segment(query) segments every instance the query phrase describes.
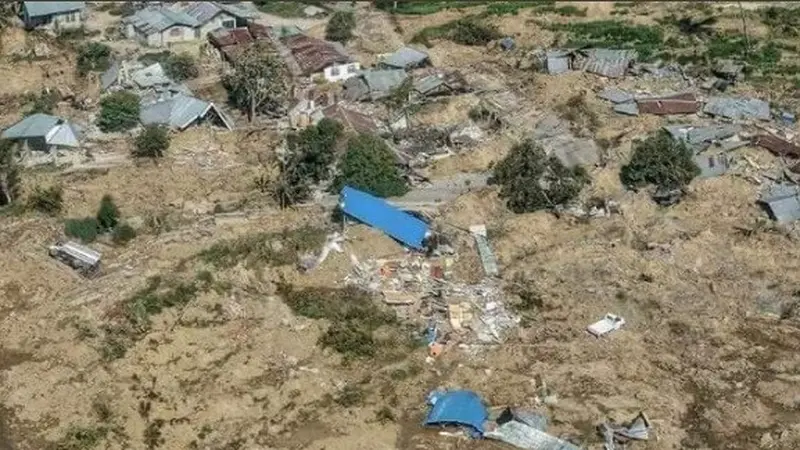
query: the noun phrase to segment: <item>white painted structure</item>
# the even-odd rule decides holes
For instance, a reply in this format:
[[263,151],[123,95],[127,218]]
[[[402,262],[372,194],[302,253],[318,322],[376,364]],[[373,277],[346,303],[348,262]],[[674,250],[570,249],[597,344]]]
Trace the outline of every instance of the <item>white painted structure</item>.
[[338,64],[334,64],[328,67],[323,70],[323,75],[326,81],[331,82],[336,82],[345,80],[358,75],[361,70],[361,65],[357,62],[351,62],[353,63]]

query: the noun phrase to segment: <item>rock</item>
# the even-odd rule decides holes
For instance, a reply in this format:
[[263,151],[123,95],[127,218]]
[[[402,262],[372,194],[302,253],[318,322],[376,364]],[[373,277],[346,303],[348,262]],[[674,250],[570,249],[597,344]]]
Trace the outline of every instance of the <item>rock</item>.
[[34,56],[39,57],[45,57],[51,54],[49,47],[44,43],[42,41],[41,43],[37,43],[34,47],[33,52]]
[[775,442],[770,432],[766,432],[761,436],[760,445],[761,448],[769,448],[773,446]]

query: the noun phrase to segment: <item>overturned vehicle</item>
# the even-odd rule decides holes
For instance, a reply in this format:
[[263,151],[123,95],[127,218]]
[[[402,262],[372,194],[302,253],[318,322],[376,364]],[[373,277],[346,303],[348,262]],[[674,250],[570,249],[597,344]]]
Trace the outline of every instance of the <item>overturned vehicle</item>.
[[49,252],[50,256],[73,268],[84,276],[89,277],[94,277],[99,275],[100,271],[100,266],[101,254],[94,250],[85,246],[70,241],[64,242],[60,241],[49,247]]

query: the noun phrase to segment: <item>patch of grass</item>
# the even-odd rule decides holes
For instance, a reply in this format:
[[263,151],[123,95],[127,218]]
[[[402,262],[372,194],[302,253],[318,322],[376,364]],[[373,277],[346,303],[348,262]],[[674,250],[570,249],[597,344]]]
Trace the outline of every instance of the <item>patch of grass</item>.
[[398,1],[396,7],[394,0],[379,0],[374,3],[377,8],[394,14],[409,15],[424,15],[433,14],[448,9],[458,9],[468,7],[475,7],[492,2],[478,1]]
[[412,37],[411,42],[421,44],[431,48],[432,44],[431,40],[438,39],[447,39],[462,45],[484,45],[495,39],[499,39],[501,35],[499,31],[495,26],[481,22],[485,15],[471,15],[436,26],[423,28]]
[[79,427],[75,426],[68,429],[65,436],[54,445],[54,450],[88,450],[97,447],[105,438],[109,430],[105,427]]
[[53,216],[59,215],[63,208],[63,188],[59,185],[54,185],[46,188],[39,186],[35,187],[27,199],[27,207],[29,209]]
[[517,15],[520,10],[535,7],[551,7],[556,3],[553,1],[509,1],[507,2],[497,2],[489,4],[486,10],[488,14],[497,16],[510,15]]
[[569,5],[558,7],[551,5],[546,5],[535,8],[536,12],[545,13],[554,13],[566,17],[586,17],[587,13],[587,8],[580,8],[573,5]]
[[259,233],[217,243],[199,253],[197,257],[204,262],[220,268],[229,268],[243,262],[248,268],[261,265],[274,266],[281,266],[294,264],[298,263],[298,254],[317,249],[325,242],[326,232],[321,229],[307,226],[301,228],[275,233]]
[[376,421],[382,424],[396,421],[396,417],[392,410],[389,407],[385,406],[376,411]]
[[562,31],[571,34],[573,38],[564,46],[573,47],[591,46],[596,47],[606,47],[618,49],[633,49],[637,51],[641,60],[648,60],[663,48],[664,32],[658,27],[630,24],[625,22],[613,20],[603,20],[588,22],[576,22],[561,24],[544,24],[543,26],[555,31]]
[[586,102],[586,98],[584,94],[576,94],[568,99],[565,103],[556,106],[555,110],[564,118],[576,126],[585,128],[592,131],[596,130],[601,124],[601,122],[596,112],[593,111]]
[[364,404],[368,396],[368,392],[361,386],[356,384],[347,384],[340,390],[334,399],[335,403],[345,408],[350,408]]
[[298,290],[286,283],[279,285],[278,291],[286,303],[296,314],[313,319],[327,319],[332,323],[318,341],[321,346],[331,348],[344,356],[346,360],[375,358],[388,359],[401,356],[404,351],[416,347],[416,341],[411,338],[411,333],[402,327],[394,313],[380,307],[367,292],[354,287],[347,287],[343,289],[309,288]]

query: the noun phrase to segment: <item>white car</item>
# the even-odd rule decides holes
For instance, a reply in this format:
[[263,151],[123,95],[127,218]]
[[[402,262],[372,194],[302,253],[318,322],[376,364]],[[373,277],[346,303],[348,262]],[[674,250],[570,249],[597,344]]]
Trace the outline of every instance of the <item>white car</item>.
[[604,316],[604,318],[588,326],[587,330],[593,335],[597,337],[603,336],[611,332],[619,329],[626,324],[625,319],[619,316],[609,313]]

